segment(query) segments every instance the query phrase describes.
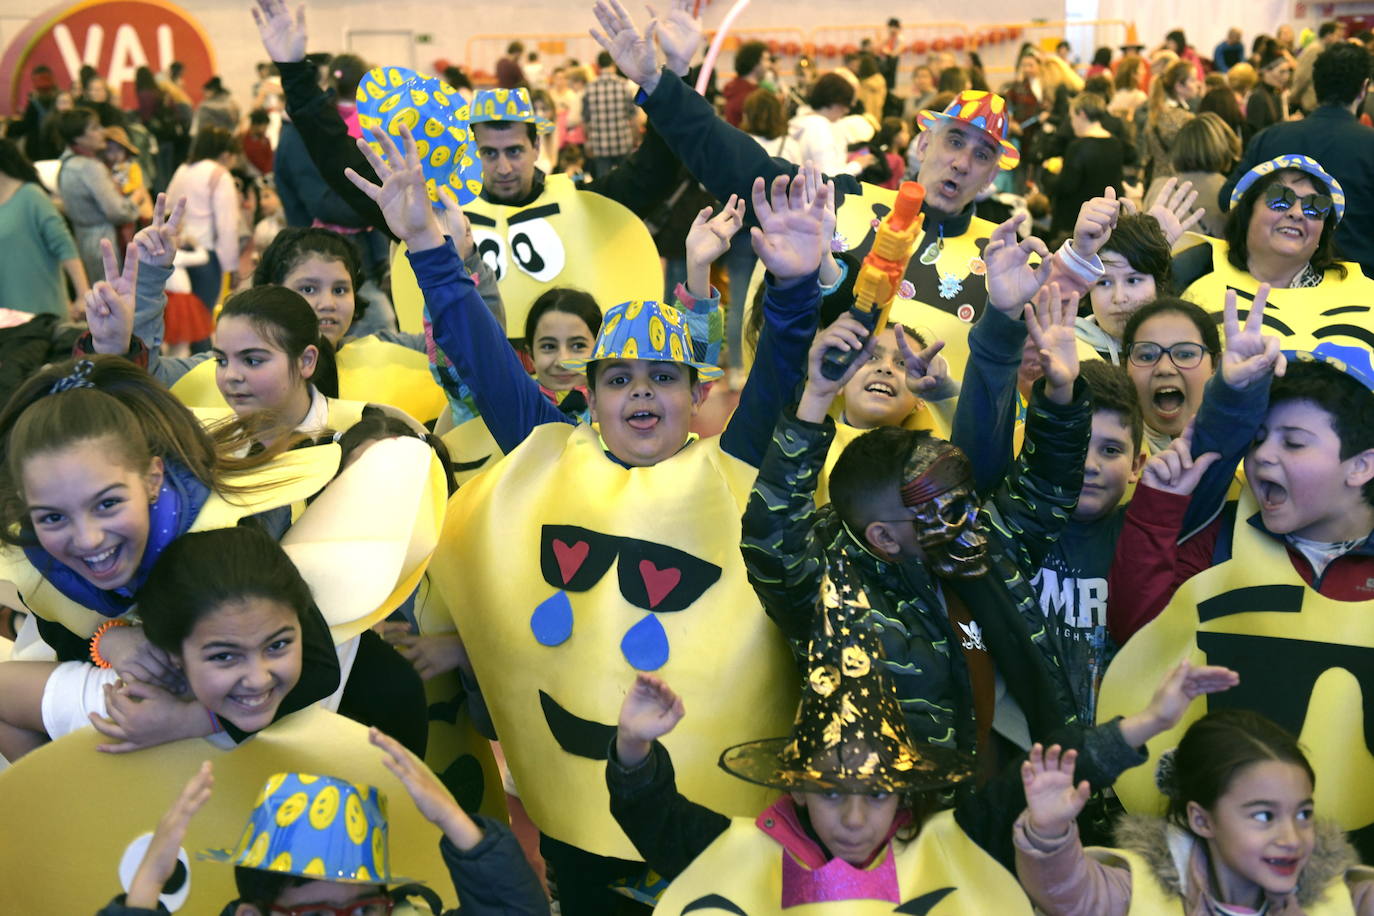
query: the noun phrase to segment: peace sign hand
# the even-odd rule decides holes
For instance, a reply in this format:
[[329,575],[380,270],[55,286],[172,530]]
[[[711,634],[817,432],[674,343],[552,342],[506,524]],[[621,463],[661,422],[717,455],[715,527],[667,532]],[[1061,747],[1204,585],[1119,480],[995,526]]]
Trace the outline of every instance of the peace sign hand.
[[1277,336],[1263,333],[1263,317],[1270,289],[1269,284],[1262,284],[1256,293],[1243,328],[1239,322],[1236,290],[1228,289],[1226,294],[1224,316],[1225,347],[1221,364],[1222,380],[1232,389],[1243,390],[1262,382],[1270,376],[1282,376],[1286,370],[1287,361],[1280,348],[1281,342]]
[[929,395],[945,388],[950,381],[947,361],[939,354],[946,344],[938,339],[918,352],[914,351],[901,325],[894,325],[894,331],[898,349],[903,359],[906,373],[906,384],[911,392],[918,395]]
[[173,267],[182,222],[187,202],[185,198],[179,199],[169,214],[167,210],[167,195],[161,192],[157,198],[151,223],[133,237],[127,257],[137,252],[137,260],[163,268]]
[[120,273],[112,243],[106,239],[101,241],[101,251],[106,279],[94,284],[85,296],[85,311],[95,353],[124,356],[128,351],[132,340],[135,310],[135,292],[139,263],[132,244],[126,254],[124,269]]

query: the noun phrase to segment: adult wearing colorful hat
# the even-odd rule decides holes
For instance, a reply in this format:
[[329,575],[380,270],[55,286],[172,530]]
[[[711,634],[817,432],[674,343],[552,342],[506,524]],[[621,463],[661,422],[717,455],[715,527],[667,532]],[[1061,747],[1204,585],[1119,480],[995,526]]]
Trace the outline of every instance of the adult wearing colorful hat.
[[[625,698],[606,768],[614,815],[657,873],[670,881],[654,912],[659,916],[705,911],[756,914],[783,913],[800,906],[807,914],[974,913],[1029,914],[1032,909],[1011,874],[1009,832],[1018,780],[1014,770],[981,790],[960,793],[955,809],[929,814],[938,804],[927,794],[964,783],[973,773],[972,761],[960,752],[912,742],[871,619],[873,611],[863,590],[846,580],[842,564],[827,573],[817,601],[816,623],[803,664],[800,705],[790,736],[751,741],[725,749],[718,765],[732,776],[785,793],[756,817],[727,818],[679,794],[673,760],[659,739],[673,730],[686,714],[682,700],[659,678],[641,674]],[[1221,672],[1205,668],[1201,672],[1173,671],[1145,713],[1110,722],[1086,735],[1082,752],[1094,782],[1107,781],[1142,757],[1136,749],[1185,705],[1187,688],[1207,689]]]
[[[1016,167],[1020,155],[1008,139],[1008,115],[1004,99],[993,93],[965,91],[942,112],[923,111],[919,119],[922,130],[915,142],[920,163],[917,179],[925,188],[924,227],[906,271],[913,295],[894,304],[891,320],[930,330],[948,344],[945,353],[956,376],[962,372],[968,326],[982,313],[986,301],[981,253],[994,225],[974,215],[975,200],[988,189],[999,171]],[[712,106],[672,72],[658,67],[646,49],[652,48],[620,6],[597,0],[596,13],[605,33],[593,33],[642,91],[637,98],[653,126],[699,181],[721,200],[733,193],[746,197],[755,176],[770,182],[775,176],[797,174],[799,166],[769,156],[752,138],[718,118]],[[889,212],[896,194],[842,173],[825,176],[835,187],[837,211],[837,245],[862,259],[873,242],[873,221]],[[1055,258],[1060,285],[1083,290],[1102,273],[1093,248],[1085,245],[1077,271]]]
[[1348,213],[1336,228],[1335,241],[1343,257],[1360,264],[1366,276],[1374,276],[1374,129],[1361,124],[1356,118],[1368,94],[1370,70],[1368,53],[1360,46],[1341,42],[1322,52],[1313,68],[1313,84],[1319,105],[1301,121],[1276,123],[1251,138],[1242,160],[1221,192],[1221,202],[1224,208],[1233,186],[1253,168],[1282,154],[1303,154],[1320,163],[1339,182],[1349,201]]
[[1232,190],[1224,240],[1190,235],[1195,244],[1174,257],[1174,282],[1183,294],[1220,318],[1227,288],[1236,290],[1244,299],[1253,299],[1263,283],[1271,286],[1265,322],[1282,336],[1285,346],[1311,350],[1322,340],[1374,347],[1374,281],[1365,275],[1358,264],[1338,259],[1335,242],[1338,227],[1348,214],[1344,186],[1314,158],[1291,152],[1258,164],[1243,175]]
[[[642,221],[677,187],[678,162],[653,129],[625,163],[585,188],[585,194],[564,175],[546,175],[536,167],[536,142],[543,124],[535,115],[526,89],[481,92],[472,104],[472,154],[481,164],[482,195],[465,208],[475,242],[498,275],[509,328],[523,328],[528,305],[550,283],[589,290],[602,303],[661,296],[663,284],[656,247]],[[373,226],[386,225],[375,204],[343,176],[347,167],[370,179],[375,177],[315,79],[315,68],[305,61],[306,37],[303,6],[293,15],[285,0],[259,0],[253,11],[266,49],[280,69],[289,112],[322,175],[345,201]],[[419,293],[404,256],[393,258],[393,294],[403,330],[420,331]],[[658,32],[670,67],[684,74],[700,40],[700,29],[663,26]],[[461,246],[463,232],[453,231]]]

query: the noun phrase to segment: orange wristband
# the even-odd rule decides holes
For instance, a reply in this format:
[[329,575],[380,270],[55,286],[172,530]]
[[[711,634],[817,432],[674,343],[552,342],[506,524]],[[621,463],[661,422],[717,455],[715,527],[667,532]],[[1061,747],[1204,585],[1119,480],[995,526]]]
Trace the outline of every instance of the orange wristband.
[[99,651],[99,644],[102,637],[112,628],[132,625],[128,621],[121,619],[113,619],[107,621],[99,626],[91,637],[89,652],[91,662],[100,668],[107,669],[112,667],[110,663],[102,657]]

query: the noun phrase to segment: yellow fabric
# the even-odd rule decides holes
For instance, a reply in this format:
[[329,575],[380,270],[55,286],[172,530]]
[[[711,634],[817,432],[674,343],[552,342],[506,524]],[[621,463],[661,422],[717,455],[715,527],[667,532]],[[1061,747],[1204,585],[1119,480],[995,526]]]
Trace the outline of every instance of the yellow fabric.
[[122,755],[101,754],[94,748],[105,739],[92,729],[83,729],[40,748],[0,774],[0,806],[9,825],[30,824],[33,829],[0,829],[0,877],[6,914],[95,913],[121,891],[119,865],[129,843],[155,829],[161,816],[205,759],[214,764],[214,794],[190,822],[182,847],[190,874],[189,897],[178,913],[214,914],[236,896],[233,867],[195,857],[203,849],[236,848],[257,794],[272,773],[291,771],[320,773],[379,788],[387,800],[392,872],[424,881],[450,908],[456,905],[455,891],[438,847],[439,830],[420,816],[403,785],[383,767],[381,752],[369,744],[366,727],[315,706],[284,718],[233,750],[225,752],[202,739],[190,739]]
[[[547,175],[543,193],[531,203],[514,208],[479,199],[465,206],[477,245],[490,262],[494,261],[506,317],[507,336],[515,338],[523,337],[526,316],[533,301],[550,286],[571,286],[591,293],[603,310],[633,299],[661,300],[665,289],[658,252],[644,223],[624,206],[600,194],[579,191],[566,174]],[[400,329],[409,333],[423,330],[423,298],[403,246],[398,246],[392,258],[392,295]],[[557,212],[541,218],[518,220],[511,224],[510,219],[547,206],[557,206]],[[496,225],[483,225],[483,219]]]
[[761,811],[770,793],[724,774],[715,764],[720,748],[762,736],[787,734],[796,706],[795,669],[783,637],[763,613],[747,578],[739,552],[740,518],[757,470],[721,451],[718,438],[700,440],[653,467],[625,469],[605,456],[593,427],[553,423],[537,427],[520,447],[455,493],[430,576],[450,607],[464,639],[523,802],[536,826],[555,838],[597,854],[637,860],[639,856],[610,816],[603,761],[572,755],[556,743],[543,713],[540,691],[577,717],[612,727],[635,673],[619,646],[625,633],[651,616],[622,597],[617,575],[648,580],[645,566],[616,569],[634,545],[620,546],[618,558],[588,590],[566,592],[572,611],[572,633],[561,645],[543,645],[533,636],[531,620],[536,607],[559,592],[541,573],[541,535],[544,524],[568,525],[682,551],[721,568],[721,577],[683,611],[653,615],[666,633],[670,655],[657,672],[683,696],[690,714],[667,739],[685,795],[731,816]]
[[420,439],[406,437],[376,441],[320,493],[280,541],[308,584],[338,644],[386,617],[415,590],[437,544],[447,502],[447,487],[442,467],[432,449]]
[[[241,495],[224,496],[213,490],[189,530],[200,531],[232,526],[242,518],[303,500],[317,492],[334,476],[339,462],[339,448],[333,443],[285,452],[268,464],[249,473],[229,476],[228,483],[257,488]],[[106,618],[63,595],[35,569],[21,550],[11,547],[0,551],[0,579],[13,583],[28,610],[46,619],[59,623],[78,636],[88,639]]]
[[[1131,898],[1128,916],[1159,916],[1163,914],[1185,914],[1184,901],[1163,886],[1146,860],[1135,851],[1112,848],[1090,847],[1084,850],[1086,855],[1112,867],[1128,867],[1131,873]],[[1354,916],[1355,912],[1351,896],[1345,885],[1344,876],[1338,876],[1329,884],[1327,894],[1316,903],[1305,906],[1302,911],[1307,916]]]
[[[898,911],[890,901],[862,900],[805,904],[782,910],[782,847],[756,825],[753,818],[734,818],[730,826],[669,886],[654,911],[654,916],[679,916],[686,913],[714,916],[741,911],[751,916],[785,913],[789,916],[891,914]],[[908,910],[930,916],[970,916],[974,914],[1031,915],[1031,905],[1014,877],[972,841],[956,823],[951,811],[943,811],[927,820],[914,842],[895,841],[887,854],[894,854],[902,904],[932,893],[933,906]],[[739,908],[688,906],[707,895],[719,895]],[[953,891],[935,900],[934,895],[947,888]]]
[[[434,420],[447,406],[446,397],[429,372],[428,358],[425,353],[372,337],[364,337],[347,342],[336,354],[338,368],[340,400],[384,404],[397,408],[422,422]],[[208,360],[195,366],[172,386],[172,393],[190,407],[227,407],[216,383],[214,360]]]
[[[481,416],[476,416],[442,434],[440,438],[449,450],[450,459],[455,468],[455,480],[461,486],[480,473],[494,466],[503,454]],[[477,464],[477,466],[462,470],[458,469],[461,464]]]
[[[829,477],[837,460],[848,444],[869,430],[854,427],[836,419],[836,433],[829,450],[817,486],[815,503],[818,507],[829,502],[828,485]],[[948,440],[950,433],[948,418],[934,409],[930,403],[921,401],[917,409],[900,425],[911,430],[930,430],[934,436]],[[831,413],[837,413],[841,409],[837,406]]]
[[[1285,348],[1310,350],[1324,341],[1367,348],[1374,347],[1374,281],[1364,275],[1357,263],[1344,262],[1349,274],[1343,281],[1335,270],[1328,270],[1322,283],[1314,288],[1271,289],[1263,320],[1268,331],[1280,335]],[[1233,288],[1242,294],[1239,304],[1243,314],[1249,311],[1248,297],[1253,297],[1259,285],[1254,277],[1233,267],[1227,259],[1228,246],[1224,241],[1190,233],[1186,239],[1211,247],[1213,271],[1194,282],[1184,292],[1184,297],[1197,303],[1220,320],[1224,307],[1226,289]]]
[[[1284,673],[1300,662],[1305,642],[1374,649],[1374,601],[1339,601],[1324,596],[1304,584],[1282,544],[1247,521],[1259,511],[1253,495],[1247,486],[1237,508],[1232,558],[1196,575],[1183,584],[1160,615],[1135,634],[1119,652],[1105,674],[1099,699],[1099,722],[1144,708],[1164,673],[1186,655],[1195,664],[1219,664],[1224,660],[1208,657],[1201,646],[1215,634],[1234,634],[1275,641],[1271,650],[1260,644],[1249,651],[1275,659],[1271,687],[1275,701],[1290,698],[1299,685],[1285,686]],[[1350,831],[1374,822],[1374,758],[1366,747],[1362,710],[1374,697],[1363,697],[1351,672],[1332,667],[1318,676],[1307,699],[1300,737],[1316,773],[1315,808]],[[1129,811],[1160,814],[1165,806],[1153,780],[1153,766],[1128,769],[1113,787]],[[1199,603],[1257,586],[1290,586],[1300,588],[1301,604],[1290,608],[1282,598],[1252,592],[1235,600],[1254,603],[1255,611],[1200,619]],[[1179,725],[1148,742],[1152,758],[1177,745],[1187,727],[1211,708],[1224,708],[1228,694],[1194,702]]]

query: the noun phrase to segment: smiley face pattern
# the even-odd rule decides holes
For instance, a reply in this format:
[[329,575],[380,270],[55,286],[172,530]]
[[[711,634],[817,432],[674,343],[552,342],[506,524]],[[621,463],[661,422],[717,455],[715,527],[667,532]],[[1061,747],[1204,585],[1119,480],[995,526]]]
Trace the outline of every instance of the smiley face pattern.
[[270,777],[261,792],[236,850],[213,854],[234,864],[288,874],[348,882],[374,882],[393,883],[388,860],[388,829],[384,799],[376,787],[351,783],[331,777],[297,773],[278,773]]
[[[358,119],[361,128],[385,130],[400,146],[402,124],[412,131],[430,198],[438,207],[440,187],[448,186],[463,205],[479,197],[482,187],[481,165],[476,158],[469,121],[472,112],[455,89],[435,77],[427,77],[405,67],[377,67],[367,73],[357,90]],[[380,157],[382,151],[381,144],[373,140],[369,144]]]

